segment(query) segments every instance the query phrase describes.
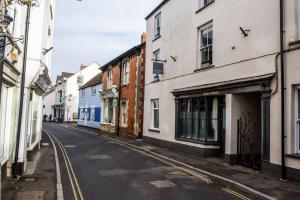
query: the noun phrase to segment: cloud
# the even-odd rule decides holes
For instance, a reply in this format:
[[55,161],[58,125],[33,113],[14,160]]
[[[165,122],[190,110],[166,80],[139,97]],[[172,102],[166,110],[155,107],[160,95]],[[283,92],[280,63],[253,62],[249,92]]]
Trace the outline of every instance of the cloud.
[[84,0],[80,1],[72,0],[58,0],[56,6],[55,28],[54,37],[54,54],[51,75],[54,78],[63,71],[72,72],[78,71],[80,64],[89,64],[96,61],[100,64],[104,64],[126,50],[140,42],[140,34],[145,31],[146,23],[144,19],[147,14],[159,4],[161,0],[112,0],[108,1],[100,0]]

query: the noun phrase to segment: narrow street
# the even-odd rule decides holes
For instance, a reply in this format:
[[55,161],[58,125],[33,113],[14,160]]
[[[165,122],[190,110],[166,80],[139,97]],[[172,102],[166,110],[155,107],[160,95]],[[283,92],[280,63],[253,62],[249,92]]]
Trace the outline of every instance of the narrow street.
[[87,199],[91,200],[95,199],[113,199],[117,200],[122,199],[186,199],[218,199],[222,200],[227,199],[249,199],[242,195],[239,198],[218,185],[212,183],[208,184],[205,179],[197,178],[175,168],[167,165],[143,154],[116,144],[112,141],[106,140],[84,132],[77,129],[69,128],[63,125],[51,123],[47,123],[43,125],[43,130],[53,138],[57,147],[60,166],[62,177],[62,181],[65,199]]

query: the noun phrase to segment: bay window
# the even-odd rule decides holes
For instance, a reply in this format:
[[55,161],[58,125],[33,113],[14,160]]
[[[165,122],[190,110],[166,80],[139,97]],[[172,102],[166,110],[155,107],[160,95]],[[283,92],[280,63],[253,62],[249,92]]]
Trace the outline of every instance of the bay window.
[[177,116],[178,118],[178,122],[177,139],[183,139],[192,140],[200,142],[218,142],[219,129],[219,125],[223,120],[223,116],[219,115],[219,106],[221,102],[220,97],[194,97],[192,98],[188,98],[180,99],[178,105],[178,112]]

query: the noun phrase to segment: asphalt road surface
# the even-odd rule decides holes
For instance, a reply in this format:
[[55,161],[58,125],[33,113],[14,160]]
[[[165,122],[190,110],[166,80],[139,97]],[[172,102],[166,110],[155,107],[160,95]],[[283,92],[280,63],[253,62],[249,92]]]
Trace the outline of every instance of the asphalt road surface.
[[65,200],[79,200],[83,199],[88,200],[144,200],[187,200],[191,199],[200,200],[206,200],[249,199],[244,196],[233,195],[231,191],[214,184],[209,184],[203,179],[188,174],[174,167],[159,161],[144,154],[117,144],[115,142],[83,132],[83,131],[58,124],[47,123],[43,125],[43,130],[49,134],[53,139],[57,148],[62,178],[64,197]]

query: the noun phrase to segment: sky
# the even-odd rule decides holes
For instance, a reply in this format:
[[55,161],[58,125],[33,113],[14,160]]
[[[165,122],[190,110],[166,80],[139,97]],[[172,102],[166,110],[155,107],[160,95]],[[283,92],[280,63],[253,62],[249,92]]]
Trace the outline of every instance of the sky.
[[140,43],[140,37],[142,33],[146,31],[146,23],[145,18],[162,0],[84,0],[80,1],[76,0],[58,0],[56,4],[56,11],[54,35],[54,40],[53,61],[51,73],[52,81],[55,82],[55,77],[63,72],[78,72],[81,64],[88,65],[96,62],[100,65],[106,64],[109,61],[130,48]]

